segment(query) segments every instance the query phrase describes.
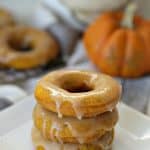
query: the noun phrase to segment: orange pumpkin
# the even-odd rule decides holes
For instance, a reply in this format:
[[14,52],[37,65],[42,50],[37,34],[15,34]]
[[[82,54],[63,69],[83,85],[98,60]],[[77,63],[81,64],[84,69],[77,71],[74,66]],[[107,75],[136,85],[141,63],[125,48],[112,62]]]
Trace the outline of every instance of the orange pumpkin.
[[85,33],[83,41],[88,54],[91,59],[97,66],[102,72],[115,76],[130,77],[137,77],[150,72],[150,21],[146,20],[141,17],[132,15],[134,14],[133,4],[129,6],[125,13],[117,12],[109,12],[105,13],[101,16],[91,25],[90,25]]

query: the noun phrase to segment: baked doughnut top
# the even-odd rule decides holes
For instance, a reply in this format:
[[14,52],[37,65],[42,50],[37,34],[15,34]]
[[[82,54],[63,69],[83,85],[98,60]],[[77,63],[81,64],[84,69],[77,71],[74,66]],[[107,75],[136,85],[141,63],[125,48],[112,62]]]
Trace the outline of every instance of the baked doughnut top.
[[35,96],[38,103],[42,105],[45,109],[58,113],[59,118],[60,117],[65,116],[70,116],[77,117],[79,120],[83,117],[90,117],[95,116],[114,109],[119,100],[121,93],[121,87],[119,83],[112,78],[106,75],[92,72],[84,71],[63,70],[59,70],[50,73],[43,77],[37,84],[35,90]]

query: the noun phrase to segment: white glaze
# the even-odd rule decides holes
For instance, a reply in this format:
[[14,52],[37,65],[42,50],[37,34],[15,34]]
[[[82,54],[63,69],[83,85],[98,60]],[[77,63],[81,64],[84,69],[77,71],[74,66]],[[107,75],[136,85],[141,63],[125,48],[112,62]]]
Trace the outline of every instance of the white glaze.
[[46,137],[46,125],[47,123],[45,119],[43,122],[43,129],[42,127],[43,136]]
[[[56,136],[56,140],[58,136],[58,132],[59,132],[60,128],[59,124],[56,123],[56,122],[53,122],[51,126],[50,134],[51,138],[54,141]],[[56,132],[55,131],[56,131]],[[55,133],[54,133],[55,132]]]
[[[64,127],[65,126],[67,125],[69,129],[73,136],[74,137],[75,137],[80,144],[85,143],[85,141],[88,137],[92,137],[97,134],[98,131],[103,130],[107,131],[111,130],[114,126],[118,119],[118,116],[116,111],[109,112],[104,114],[100,116],[97,116],[93,118],[79,120],[75,118],[68,117],[58,118],[56,114],[45,110],[39,105],[37,105],[33,114],[34,116],[34,118],[40,118],[42,119],[44,124],[46,123],[51,122],[51,130],[49,131],[50,135],[50,137],[54,142],[56,138],[60,143],[63,143],[59,136],[60,131],[62,131]],[[45,127],[47,126],[45,125],[44,125],[42,131],[46,131]]]
[[72,106],[75,112],[77,119],[81,120],[83,116],[83,113],[81,108],[80,107],[80,102],[76,101],[75,103],[75,101],[71,101]]
[[[61,71],[55,71],[47,75],[40,80],[38,84],[44,89],[48,91],[49,93],[49,99],[55,103],[56,108],[56,112],[57,112],[59,117],[62,117],[62,113],[60,109],[65,102],[71,103],[73,109],[78,119],[81,120],[84,115],[83,105],[82,101],[90,101],[91,104],[91,99],[97,100],[96,101],[97,105],[101,105],[99,106],[100,108],[102,104],[102,109],[104,113],[103,106],[106,106],[105,111],[108,111],[114,108],[119,99],[121,94],[120,85],[114,80],[110,77],[106,75],[83,71],[63,71],[59,70]],[[81,84],[91,86],[93,89],[87,92],[77,92],[73,93],[68,91],[63,88],[61,84],[63,84],[69,86],[69,84],[76,84],[74,85]],[[99,114],[101,112],[96,112],[95,115]]]
[[60,118],[64,117],[63,116],[61,112],[60,113],[60,108],[62,103],[59,99],[55,101],[56,108],[59,119]]
[[[54,142],[51,142],[43,139],[39,131],[40,130],[38,130],[34,127],[32,130],[32,140],[35,147],[41,146],[45,148],[45,150],[78,150],[78,147],[81,145],[77,144],[62,144]],[[112,136],[108,135],[106,136],[108,137],[105,137],[94,143],[92,144],[98,145],[105,150],[106,150],[110,149],[112,141]],[[109,143],[108,145],[106,144]]]

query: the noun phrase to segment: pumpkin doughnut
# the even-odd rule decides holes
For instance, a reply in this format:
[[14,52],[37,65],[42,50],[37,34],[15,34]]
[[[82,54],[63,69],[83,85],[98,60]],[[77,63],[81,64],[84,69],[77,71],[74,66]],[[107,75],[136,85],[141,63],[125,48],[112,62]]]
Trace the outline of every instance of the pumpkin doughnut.
[[62,115],[66,116],[70,116],[77,117],[79,120],[83,117],[90,117],[98,115],[111,110],[114,109],[120,97],[121,91],[121,86],[114,80],[110,77],[106,75],[102,74],[98,74],[93,72],[81,71],[76,71],[58,70],[60,71],[55,71],[50,73],[42,78],[37,84],[36,88],[35,89],[35,95],[37,102],[41,104],[45,109],[55,112],[57,112],[59,117],[62,117]]
[[118,114],[116,109],[115,109],[111,112],[107,112],[93,118],[89,118],[83,119],[79,121],[79,120],[75,118],[69,117],[58,118],[58,116],[54,113],[46,110],[39,105],[36,105],[36,106],[33,113],[34,124],[37,129],[41,132],[42,136],[49,140],[62,143],[79,143],[81,144],[86,143],[88,144],[94,141],[102,136],[108,131],[112,130],[118,120]]
[[63,150],[61,149],[66,150],[111,150],[113,140],[114,136],[114,132],[113,130],[108,132],[99,139],[98,142],[96,142],[92,144],[62,144],[53,142],[46,140],[41,136],[40,132],[37,128],[33,127],[32,132],[32,140],[34,144],[35,150]]
[[0,9],[0,28],[6,27],[7,26],[11,26],[15,24],[15,22],[12,16],[8,11],[1,8]]
[[4,29],[0,31],[0,66],[17,69],[21,70],[33,68],[44,65],[55,58],[57,58],[56,57],[58,53],[58,46],[55,40],[47,33],[31,27],[15,26],[13,27],[4,28]]

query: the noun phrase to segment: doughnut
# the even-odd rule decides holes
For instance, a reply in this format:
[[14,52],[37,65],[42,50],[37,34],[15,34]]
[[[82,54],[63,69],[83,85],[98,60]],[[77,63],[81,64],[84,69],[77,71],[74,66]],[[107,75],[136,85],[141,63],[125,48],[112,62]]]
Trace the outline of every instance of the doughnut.
[[67,116],[78,117],[76,118],[81,119],[85,117],[93,117],[95,116],[114,109],[119,100],[121,92],[121,88],[120,84],[112,78],[106,75],[102,74],[94,73],[94,72],[71,70],[59,70],[50,73],[42,78],[37,84],[35,88],[35,97],[38,103],[40,104],[46,109],[50,111],[58,113],[58,117]]
[[32,132],[32,139],[35,149],[36,150],[63,150],[61,149],[66,150],[111,150],[113,140],[114,136],[114,132],[113,130],[108,132],[104,135],[96,142],[92,144],[62,144],[54,142],[47,140],[44,139],[41,135],[39,130],[35,127],[33,127]]
[[36,105],[33,112],[33,118],[35,127],[39,130],[44,138],[55,142],[64,143],[70,143],[89,144],[98,139],[113,128],[118,120],[118,113],[116,109],[112,110],[112,112],[107,112],[97,116],[93,118],[87,118],[80,120],[79,120],[75,118],[69,117],[58,118],[57,114],[54,113],[46,110],[39,105]]
[[13,17],[8,11],[1,8],[0,9],[0,28],[4,28],[3,27],[15,25],[15,21],[14,21]]
[[0,31],[0,66],[7,68],[11,68],[20,70],[29,69],[44,65],[51,61],[51,60],[55,59],[58,53],[58,45],[54,39],[47,33],[31,27],[17,26],[5,28],[4,29]]

